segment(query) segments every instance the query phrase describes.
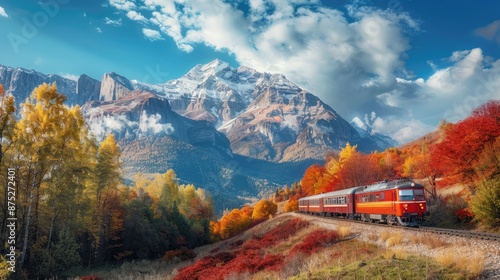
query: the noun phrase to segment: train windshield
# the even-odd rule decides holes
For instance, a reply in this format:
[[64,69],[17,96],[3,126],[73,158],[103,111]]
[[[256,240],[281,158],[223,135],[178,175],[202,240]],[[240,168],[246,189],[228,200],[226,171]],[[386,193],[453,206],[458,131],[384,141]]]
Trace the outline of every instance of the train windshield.
[[419,200],[424,200],[424,191],[421,189],[413,189],[415,190],[409,189],[402,189],[404,190],[399,190],[399,199],[400,201]]

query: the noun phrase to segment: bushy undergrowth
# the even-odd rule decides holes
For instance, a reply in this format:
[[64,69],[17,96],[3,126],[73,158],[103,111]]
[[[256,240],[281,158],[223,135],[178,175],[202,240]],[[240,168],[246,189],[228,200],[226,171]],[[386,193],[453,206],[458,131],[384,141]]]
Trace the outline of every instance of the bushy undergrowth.
[[[241,249],[236,249],[231,252],[222,252],[199,259],[195,264],[181,269],[174,279],[223,279],[229,275],[244,273],[255,273],[262,270],[275,271],[281,271],[285,259],[285,255],[267,253],[266,250],[289,238],[300,230],[309,226],[309,223],[300,219],[291,219],[280,224],[275,228],[269,231],[261,237],[254,236],[242,244],[241,240],[235,241],[233,245],[241,245]],[[321,246],[322,243],[315,242],[311,239],[327,236],[326,232],[319,235],[312,236],[307,240],[309,251],[315,251],[314,246]],[[299,251],[304,249],[296,249]]]

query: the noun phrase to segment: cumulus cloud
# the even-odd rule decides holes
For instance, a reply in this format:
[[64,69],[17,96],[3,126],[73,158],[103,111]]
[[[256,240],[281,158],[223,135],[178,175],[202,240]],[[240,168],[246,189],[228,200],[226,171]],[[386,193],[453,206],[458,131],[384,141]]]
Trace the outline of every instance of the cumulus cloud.
[[123,10],[127,11],[136,8],[136,6],[134,2],[133,1],[121,0],[109,0],[109,4],[114,7],[120,10]]
[[173,126],[169,123],[162,123],[160,114],[150,115],[143,111],[138,121],[129,120],[125,115],[103,115],[99,108],[94,108],[87,111],[87,115],[91,116],[88,123],[91,131],[98,141],[103,140],[108,134],[113,133],[120,139],[124,138],[127,139],[132,139],[141,138],[149,136],[160,136],[173,134],[175,131]]
[[99,27],[97,27],[96,30],[98,33],[103,33],[102,29]]
[[130,11],[128,12],[127,13],[127,17],[132,20],[136,21],[140,21],[144,22],[148,20],[142,15],[142,14],[135,11]]
[[105,19],[105,23],[108,25],[116,26],[120,26],[122,25],[122,21],[121,19],[115,20],[109,19],[111,18],[106,17]]
[[4,8],[0,6],[0,16],[8,18],[9,17]]
[[[414,77],[405,66],[406,53],[411,47],[409,39],[410,33],[420,31],[420,23],[406,12],[362,6],[357,1],[347,7],[347,12],[323,6],[319,0],[250,0],[231,3],[221,0],[206,1],[202,0],[184,1],[139,0],[135,2],[138,6],[131,10],[148,15],[148,23],[161,31],[143,28],[144,35],[151,40],[160,39],[162,34],[171,38],[180,50],[190,52],[200,44],[222,52],[233,54],[239,63],[265,72],[282,73],[301,87],[317,95],[346,119],[376,112],[377,117],[387,124],[398,125],[397,129],[388,125],[379,125],[379,131],[400,139],[410,139],[411,131],[416,133],[428,132],[443,118],[456,119],[458,115],[451,108],[460,107],[463,102],[480,87],[490,93],[481,95],[474,100],[484,102],[486,97],[498,96],[497,74],[500,67],[499,63],[485,57],[480,49],[458,51],[450,54],[445,66],[429,61],[434,73],[429,77]],[[498,32],[498,23],[494,23],[482,30],[477,30],[476,34],[487,37]]]
[[146,28],[143,28],[142,30],[145,37],[152,41],[163,40],[163,39],[159,31]]

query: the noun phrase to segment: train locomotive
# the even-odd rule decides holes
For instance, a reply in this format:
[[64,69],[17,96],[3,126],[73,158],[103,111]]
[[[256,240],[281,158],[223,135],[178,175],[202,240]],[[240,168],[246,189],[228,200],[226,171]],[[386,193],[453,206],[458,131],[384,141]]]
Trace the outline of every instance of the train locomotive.
[[400,178],[396,179],[387,180],[366,186],[359,186],[331,192],[300,198],[298,202],[298,212],[328,216],[340,216],[351,219],[362,220],[368,222],[383,222],[390,224],[405,226],[417,226],[425,220],[425,216],[429,215],[426,204],[423,185],[419,184],[408,178]]

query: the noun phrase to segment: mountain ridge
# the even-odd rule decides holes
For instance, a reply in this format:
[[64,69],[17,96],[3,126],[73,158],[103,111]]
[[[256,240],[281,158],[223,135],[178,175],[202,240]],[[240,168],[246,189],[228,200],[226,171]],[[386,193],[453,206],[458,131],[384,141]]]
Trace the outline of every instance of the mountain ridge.
[[[34,88],[44,82],[56,82],[60,93],[67,94],[67,105],[80,105],[91,131],[100,139],[107,133],[114,133],[122,149],[125,177],[130,179],[136,173],[163,173],[172,168],[179,176],[198,186],[206,188],[224,201],[228,207],[238,207],[246,198],[260,196],[272,192],[278,186],[299,181],[307,167],[314,163],[322,162],[327,151],[341,149],[348,143],[358,146],[358,150],[366,152],[386,149],[368,135],[363,135],[315,95],[300,88],[281,74],[262,73],[245,66],[234,68],[219,59],[206,64],[199,64],[181,77],[161,84],[152,85],[132,80],[113,72],[103,74],[101,82],[83,74],[76,79],[69,79],[56,75],[47,75],[31,70],[0,66],[0,83],[4,84],[6,92],[15,96],[17,106],[26,99]],[[217,207],[220,212],[223,206],[219,203]]]

